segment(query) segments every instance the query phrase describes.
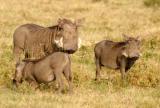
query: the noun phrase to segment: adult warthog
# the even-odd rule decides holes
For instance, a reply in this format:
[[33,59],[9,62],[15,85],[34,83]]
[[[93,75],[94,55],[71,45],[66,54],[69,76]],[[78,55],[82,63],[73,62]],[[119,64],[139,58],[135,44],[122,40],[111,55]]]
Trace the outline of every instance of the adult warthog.
[[54,52],[61,51],[69,53],[73,53],[78,49],[80,42],[79,44],[78,30],[79,24],[80,26],[81,19],[77,20],[74,22],[71,21],[67,19],[59,19],[57,25],[49,27],[43,27],[38,25],[32,24],[28,24],[22,25],[15,30],[13,37],[13,46],[14,44],[13,51],[14,57],[17,63],[20,59],[21,53],[24,53],[26,59],[27,58],[32,58],[37,59],[52,53]]
[[124,79],[126,78],[126,74],[127,72],[139,57],[140,55],[140,41],[138,37],[137,38],[129,37],[125,35],[124,34],[125,40],[126,41],[120,42],[115,42],[107,40],[104,40],[96,44],[94,51],[95,53],[96,72],[96,80],[100,80],[100,70],[102,66],[104,66],[113,69],[120,69],[121,75],[122,75],[122,79]]
[[18,87],[20,83],[24,80],[28,81],[32,86],[32,87],[36,88],[39,87],[39,84],[44,83],[48,83],[54,80],[57,80],[59,87],[58,91],[61,92],[63,89],[64,88],[62,74],[64,75],[68,82],[69,86],[69,89],[71,93],[72,91],[72,78],[71,67],[71,63],[69,55],[66,53],[60,52],[56,52],[52,54],[38,60],[33,60],[27,59],[22,61],[18,63],[17,62],[15,74],[13,81],[13,85],[14,84]]

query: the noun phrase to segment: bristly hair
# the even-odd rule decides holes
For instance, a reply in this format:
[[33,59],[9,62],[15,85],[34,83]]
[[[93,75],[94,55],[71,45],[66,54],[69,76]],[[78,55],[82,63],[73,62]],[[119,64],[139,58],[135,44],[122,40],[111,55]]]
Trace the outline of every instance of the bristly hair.
[[122,42],[116,42],[118,43],[114,46],[115,48],[118,47],[124,46],[129,42],[126,41]]
[[[44,57],[38,59],[30,59],[30,58],[27,58],[22,60],[23,62],[33,62],[33,63],[36,63],[46,58],[47,56],[44,56]],[[48,55],[49,56],[49,55]]]
[[[51,26],[51,27],[40,29],[39,29],[35,31],[34,31],[32,35],[33,35],[34,39],[32,39],[32,43],[35,43],[33,44],[29,44],[30,41],[27,41],[26,42],[26,51],[30,53],[28,54],[32,57],[40,58],[44,56],[45,56],[44,49],[45,49],[47,53],[52,53],[53,47],[53,40],[54,40],[57,35],[58,37],[57,33],[59,32],[58,26]],[[28,42],[28,45],[27,43]]]
[[73,26],[74,23],[72,21],[65,18],[62,20],[67,24],[72,24]]
[[46,27],[52,30],[54,29],[61,30],[62,28],[61,29],[58,25],[54,25],[52,26]]
[[36,59],[26,58],[21,61],[25,62],[31,62],[36,63],[42,60],[43,60],[49,56],[53,54],[53,53],[50,54],[46,56],[41,57],[43,58]]

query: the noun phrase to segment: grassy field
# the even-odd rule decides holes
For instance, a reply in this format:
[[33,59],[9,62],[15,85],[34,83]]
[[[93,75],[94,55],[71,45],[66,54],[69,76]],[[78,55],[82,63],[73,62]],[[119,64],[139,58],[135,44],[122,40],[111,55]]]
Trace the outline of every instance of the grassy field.
[[[70,108],[119,108],[160,108],[160,7],[159,9],[160,4],[159,0],[87,0],[24,0],[26,1],[18,0],[0,0],[0,108],[44,108],[42,107],[51,108],[56,107],[61,108],[65,107]],[[72,20],[80,18],[85,18],[83,25],[79,30],[79,34],[82,39],[82,46],[72,57],[72,71],[74,75],[74,94],[70,95],[66,93],[58,96],[55,92],[55,85],[51,83],[51,86],[41,85],[40,90],[34,91],[27,83],[23,83],[19,89],[13,89],[11,81],[14,73],[14,65],[12,51],[13,44],[12,43],[12,36],[15,29],[20,25],[27,23],[35,23],[44,26],[49,26],[57,24],[57,18],[68,18]],[[110,70],[106,68],[102,69],[103,78],[106,79],[99,82],[94,82],[95,74],[95,68],[93,50],[95,43],[101,40],[106,39],[117,41],[123,40],[122,33],[124,33],[133,36],[140,36],[142,40],[141,48],[142,56],[131,69],[128,75],[127,84],[124,88],[121,84],[120,75],[119,71]]]

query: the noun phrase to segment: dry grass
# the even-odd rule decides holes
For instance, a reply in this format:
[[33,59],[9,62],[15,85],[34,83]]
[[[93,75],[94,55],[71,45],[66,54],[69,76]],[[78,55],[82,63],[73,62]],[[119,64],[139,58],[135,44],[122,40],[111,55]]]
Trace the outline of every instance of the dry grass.
[[[160,107],[160,36],[160,8],[147,8],[144,4],[144,0],[78,0],[27,0],[23,1],[17,0],[0,0],[0,50],[0,107],[66,107],[75,107],[79,108],[83,107],[108,108],[112,107],[119,108],[151,108],[155,107],[156,108]],[[54,92],[53,87],[43,86],[42,84],[40,91],[34,91],[25,83],[17,90],[13,90],[11,82],[11,79],[14,72],[14,68],[12,52],[12,35],[15,29],[20,25],[27,23],[35,23],[44,26],[49,26],[55,24],[58,18],[63,18],[63,17],[72,19],[72,20],[85,17],[85,21],[79,32],[80,36],[82,39],[83,45],[79,51],[72,55],[72,70],[74,74],[74,89],[75,93],[72,95],[56,95]],[[117,41],[123,40],[122,39],[121,33],[125,33],[134,36],[140,35],[142,39],[142,52],[143,56],[136,63],[130,71],[128,76],[128,83],[126,87],[122,87],[120,81],[120,73],[116,71],[104,68],[102,73],[105,80],[98,82],[94,82],[95,72],[93,49],[95,43],[103,39],[109,39]]]
[[111,88],[109,92],[108,90],[105,94],[99,93],[101,92],[96,92],[93,90],[87,89],[89,90],[77,89],[74,95],[58,95],[51,92],[39,92],[39,91],[31,93],[24,93],[24,94],[4,89],[1,89],[1,92],[5,92],[5,94],[0,95],[0,98],[4,100],[0,102],[1,107],[10,107],[15,108],[19,107],[36,108],[42,108],[46,107],[48,108],[59,107],[78,108],[82,108],[80,107],[87,108],[136,108],[134,107],[143,108],[151,108],[155,107],[156,108],[160,107],[159,92],[158,90],[149,88],[144,89],[140,88],[127,88],[116,91],[118,92],[113,92]]

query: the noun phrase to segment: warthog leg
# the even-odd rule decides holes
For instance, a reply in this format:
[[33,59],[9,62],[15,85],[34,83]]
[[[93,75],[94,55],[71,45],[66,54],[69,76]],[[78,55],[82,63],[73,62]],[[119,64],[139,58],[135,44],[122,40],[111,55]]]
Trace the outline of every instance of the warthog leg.
[[100,65],[99,58],[96,58],[96,62],[95,60],[96,66],[96,76],[95,80],[99,81],[100,79],[100,75],[101,77],[100,72],[101,66]]
[[63,70],[65,71],[63,72],[65,77],[68,82],[69,88],[69,92],[72,93],[73,91],[73,86],[72,79],[73,81],[72,76],[72,75],[71,71],[70,66],[65,66],[67,67]]
[[33,89],[37,90],[35,89],[39,88],[39,84],[35,81],[31,81],[30,84],[33,88]]
[[30,76],[30,79],[28,81],[31,86],[32,87],[34,87],[32,88],[36,90],[39,86],[39,85],[36,80],[33,76]]
[[64,88],[63,79],[62,80],[62,76],[61,72],[62,74],[61,70],[56,70],[55,73],[56,81],[58,84],[58,93],[61,93]]
[[124,56],[121,60],[120,65],[120,69],[121,75],[123,82],[126,78],[126,71],[125,73],[126,69],[126,58]]
[[23,53],[23,49],[16,47],[14,47],[13,52],[15,62],[18,63],[20,61],[21,57],[20,58],[22,51]]

